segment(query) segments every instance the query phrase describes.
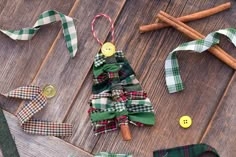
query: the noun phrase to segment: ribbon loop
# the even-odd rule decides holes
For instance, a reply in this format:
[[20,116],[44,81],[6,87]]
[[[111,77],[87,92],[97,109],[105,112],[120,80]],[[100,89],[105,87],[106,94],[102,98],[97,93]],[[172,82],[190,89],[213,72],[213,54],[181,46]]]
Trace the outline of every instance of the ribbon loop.
[[228,28],[226,29],[222,29],[211,33],[206,36],[205,39],[196,40],[189,42],[184,43],[180,45],[172,51],[170,52],[165,61],[165,75],[166,83],[169,93],[173,93],[181,91],[184,89],[183,83],[180,74],[179,70],[179,66],[177,58],[177,51],[182,51],[191,50],[196,52],[201,53],[205,51],[210,48],[216,44],[219,44],[219,36],[220,34],[224,35],[229,38],[232,43],[236,46],[236,29],[232,28]]
[[100,45],[102,45],[104,44],[100,41],[96,35],[94,28],[95,23],[96,19],[100,17],[104,17],[108,19],[111,25],[111,29],[112,41],[110,42],[114,43],[114,24],[111,18],[109,18],[111,17],[105,14],[99,14],[95,16],[91,24],[91,29],[94,37]]
[[78,43],[76,31],[74,23],[72,18],[61,13],[57,11],[53,10],[48,10],[39,15],[38,19],[32,28],[23,28],[19,30],[4,30],[0,29],[0,31],[14,40],[28,40],[32,39],[37,32],[40,28],[41,26],[49,24],[54,22],[61,21],[63,30],[63,32],[66,44],[71,57],[74,57],[76,54],[78,47]]

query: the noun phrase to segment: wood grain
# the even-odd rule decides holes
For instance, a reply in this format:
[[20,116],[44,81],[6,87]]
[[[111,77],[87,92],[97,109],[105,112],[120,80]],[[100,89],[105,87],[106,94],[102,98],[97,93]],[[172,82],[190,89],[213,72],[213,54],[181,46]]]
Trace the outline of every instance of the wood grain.
[[[185,87],[185,91],[174,94],[168,94],[165,84],[164,75],[164,62],[168,53],[180,44],[190,40],[189,38],[174,29],[170,28],[143,34],[139,34],[138,27],[144,24],[153,23],[158,12],[163,10],[176,17],[213,7],[229,1],[223,0],[210,1],[206,0],[146,1],[139,0],[131,1],[122,0],[118,1],[85,0],[69,1],[65,3],[53,0],[49,1],[12,1],[0,0],[0,28],[13,29],[32,26],[41,12],[50,9],[55,9],[74,17],[79,41],[79,49],[77,55],[73,60],[69,57],[62,33],[58,33],[61,25],[57,23],[43,27],[31,41],[14,41],[0,33],[0,66],[0,92],[6,92],[19,86],[30,84],[35,84],[42,87],[46,84],[53,84],[57,89],[57,94],[41,112],[34,117],[54,121],[63,121],[74,125],[73,136],[63,140],[53,137],[30,136],[23,133],[19,127],[14,116],[6,111],[10,126],[23,157],[42,156],[55,156],[59,157],[72,156],[86,157],[101,151],[108,151],[116,153],[132,153],[134,157],[151,157],[154,150],[201,142],[209,143],[216,148],[222,156],[233,156],[236,152],[235,147],[235,111],[234,102],[236,75],[233,70],[210,54],[206,52],[202,54],[178,53],[180,68]],[[124,142],[119,131],[114,132],[99,136],[94,136],[87,111],[89,107],[88,102],[91,93],[92,81],[91,67],[94,55],[99,51],[100,47],[93,38],[90,28],[90,24],[93,18],[98,13],[107,13],[115,22],[115,40],[117,49],[123,50],[152,102],[156,113],[156,126],[139,128],[131,126],[133,139],[128,142]],[[232,17],[236,16],[236,3],[232,0],[232,9],[210,17],[189,23],[189,25],[205,35],[216,30],[235,26],[236,22]],[[102,18],[95,26],[99,38],[110,41],[109,30],[109,22]],[[14,100],[7,100],[0,97],[1,106],[8,111],[14,113],[21,102]],[[177,122],[182,115],[190,115],[193,120],[193,125],[187,130],[181,129]],[[226,38],[222,38],[220,46],[235,57],[234,47]]]
[[235,138],[236,130],[236,123],[235,125],[236,117],[235,113],[236,111],[235,100],[236,100],[235,96],[236,92],[236,75],[235,73],[231,80],[219,105],[211,121],[210,122],[208,127],[203,137],[200,142],[203,142],[209,144],[215,148],[219,153],[222,156],[228,157],[235,156],[236,152],[235,143],[236,145],[236,136]]
[[[5,111],[4,113],[8,123],[11,132],[14,139],[16,143],[19,154],[22,157],[93,157],[89,153],[85,152],[78,148],[77,148],[70,144],[65,142],[59,138],[46,136],[38,136],[27,134],[21,129],[19,125],[18,120],[15,116]],[[1,153],[0,152],[0,157],[3,157]]]
[[[134,126],[131,130],[133,136],[133,140],[129,142],[124,142],[117,133],[103,135],[99,140],[94,148],[93,153],[101,151],[122,152],[120,153],[131,152],[136,157],[151,157],[154,150],[195,143],[197,143],[201,137],[203,132],[207,126],[210,119],[223,93],[228,82],[232,75],[233,70],[228,67],[224,64],[208,53],[198,54],[189,54],[179,53],[178,57],[180,62],[180,66],[181,72],[184,82],[186,88],[183,92],[175,94],[168,94],[166,89],[164,77],[164,61],[168,53],[182,42],[189,41],[188,38],[173,29],[165,29],[161,31],[152,33],[152,37],[146,45],[144,50],[139,52],[140,56],[136,60],[135,64],[132,64],[143,86],[153,103],[156,113],[156,125],[153,127],[135,128]],[[171,1],[167,8],[167,12],[175,16],[185,15],[196,11],[202,9],[213,7],[215,4],[204,1],[190,0],[192,1]],[[205,19],[191,23],[193,27],[204,34],[209,33],[225,26],[220,22],[224,20],[225,16],[220,14],[207,19]],[[181,129],[178,123],[179,118],[184,115],[188,115],[192,117],[193,121],[193,125],[187,130]],[[231,48],[231,44],[224,44],[224,48],[228,49]],[[129,50],[126,53],[129,61]],[[125,36],[121,34],[118,38]],[[125,7],[130,7],[127,3]],[[161,33],[164,33],[160,36],[157,36]],[[128,13],[122,12],[123,15]],[[131,29],[134,26],[130,25]],[[134,38],[133,41],[138,40]],[[222,3],[220,1],[216,3]]]
[[[1,46],[0,55],[0,74],[0,92],[5,93],[17,87],[30,84],[46,55],[61,27],[61,23],[55,23],[41,28],[32,40],[28,41],[15,41],[11,39],[4,34],[0,33],[0,48]],[[71,0],[66,3],[60,1],[55,0],[45,1],[28,1],[20,0],[16,1],[12,0],[0,0],[0,29],[18,29],[33,26],[36,21],[38,16],[43,12],[50,9],[54,9],[63,13],[68,14],[75,0]],[[21,101],[7,100],[0,96],[1,107],[5,109],[10,112],[14,113],[19,105]],[[68,55],[65,50],[64,55]]]

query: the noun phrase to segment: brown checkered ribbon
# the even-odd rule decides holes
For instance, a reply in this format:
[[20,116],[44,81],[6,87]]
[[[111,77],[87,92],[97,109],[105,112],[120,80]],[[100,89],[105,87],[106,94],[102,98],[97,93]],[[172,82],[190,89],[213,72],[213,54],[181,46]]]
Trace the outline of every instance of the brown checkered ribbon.
[[40,88],[36,86],[23,86],[25,87],[20,87],[8,93],[3,95],[7,97],[16,98],[27,100],[29,100],[17,113],[17,115],[16,115],[20,122],[21,126],[25,132],[35,134],[49,136],[68,136],[72,135],[72,126],[71,124],[63,123],[59,123],[47,121],[39,120],[32,119],[33,115],[34,115],[42,109],[47,104],[47,100],[43,94]]

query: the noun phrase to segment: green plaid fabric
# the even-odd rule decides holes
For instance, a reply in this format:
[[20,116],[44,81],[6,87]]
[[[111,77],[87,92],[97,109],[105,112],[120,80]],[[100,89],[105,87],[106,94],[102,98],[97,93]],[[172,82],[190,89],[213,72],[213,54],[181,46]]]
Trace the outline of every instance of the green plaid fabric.
[[199,156],[204,154],[205,153],[210,153],[215,155],[215,157],[219,157],[219,155],[215,149],[208,145],[204,144],[198,144],[194,145],[190,145],[178,147],[167,149],[160,150],[156,151],[153,152],[154,157],[199,157]]
[[[105,63],[106,61],[105,60],[105,56],[101,53],[97,53],[94,59],[94,66],[97,67]],[[115,57],[120,58],[124,58],[124,55],[122,51],[116,51],[115,56]]]
[[132,155],[128,154],[117,154],[105,152],[99,152],[101,153],[97,153],[94,157],[132,157]]
[[2,153],[4,157],[20,157],[16,146],[15,141],[12,136],[8,126],[7,121],[1,108],[0,109],[0,150],[2,150]]
[[200,53],[207,50],[208,49],[214,45],[219,43],[219,35],[221,34],[227,36],[234,45],[236,46],[236,29],[230,28],[226,29],[222,29],[215,32],[213,32],[207,35],[205,39],[197,40],[185,43],[182,44],[169,53],[166,60],[165,61],[165,75],[166,83],[169,93],[174,93],[180,91],[182,91],[184,88],[180,74],[179,70],[179,66],[177,58],[177,51],[182,51],[191,50]]
[[90,107],[89,111],[95,135],[97,135],[111,131],[117,130],[120,124],[126,124],[130,123],[135,125],[135,126],[154,125],[155,121],[154,110],[149,99],[148,100],[147,95],[143,90],[136,77],[132,68],[126,60],[122,51],[117,51],[113,56],[105,58],[102,53],[98,53],[94,59],[94,63],[93,70],[94,77],[93,82],[94,82],[92,90],[93,94],[90,99]]
[[49,10],[44,12],[38,17],[38,19],[32,28],[23,28],[19,30],[4,30],[0,29],[0,31],[14,40],[30,40],[37,32],[40,28],[41,26],[49,24],[54,22],[61,21],[63,30],[64,37],[71,57],[74,57],[76,54],[78,47],[77,45],[78,41],[77,40],[77,36],[75,26],[72,18],[65,15],[57,11],[53,10]]

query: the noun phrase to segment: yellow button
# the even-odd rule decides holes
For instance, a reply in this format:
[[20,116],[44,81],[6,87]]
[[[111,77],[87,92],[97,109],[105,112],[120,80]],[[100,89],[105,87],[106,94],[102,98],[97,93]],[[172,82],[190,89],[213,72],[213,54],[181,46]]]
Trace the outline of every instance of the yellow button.
[[104,43],[106,44],[103,44],[101,49],[102,53],[105,57],[109,57],[113,55],[114,53],[115,55],[115,47],[112,43],[108,42]]
[[189,128],[192,124],[192,119],[188,116],[182,116],[179,121],[180,126],[183,128]]
[[46,85],[43,89],[42,91],[43,95],[47,98],[51,98],[55,96],[56,94],[56,90],[54,86],[50,85]]

